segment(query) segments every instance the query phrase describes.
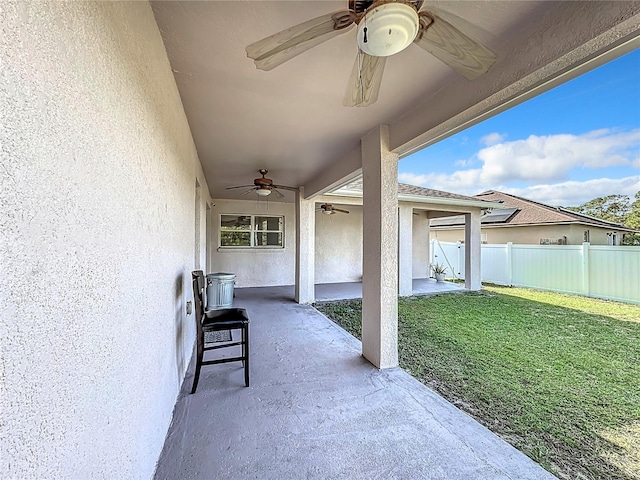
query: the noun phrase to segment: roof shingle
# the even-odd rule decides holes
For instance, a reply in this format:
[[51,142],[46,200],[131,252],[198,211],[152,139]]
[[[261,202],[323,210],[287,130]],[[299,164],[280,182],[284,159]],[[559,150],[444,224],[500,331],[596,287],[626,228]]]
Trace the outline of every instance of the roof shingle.
[[[478,198],[427,188],[402,183],[398,183],[398,195],[408,195],[421,196],[431,198],[453,199],[477,202]],[[362,176],[336,191],[335,193],[339,193],[340,191],[363,192]]]
[[627,230],[632,230],[627,227],[611,222],[598,219],[567,210],[561,207],[553,207],[545,204],[502,192],[491,190],[474,196],[484,200],[502,203],[507,208],[515,208],[519,210],[504,222],[505,224],[514,225],[547,224],[552,223],[577,223],[575,222],[608,228],[615,228]]

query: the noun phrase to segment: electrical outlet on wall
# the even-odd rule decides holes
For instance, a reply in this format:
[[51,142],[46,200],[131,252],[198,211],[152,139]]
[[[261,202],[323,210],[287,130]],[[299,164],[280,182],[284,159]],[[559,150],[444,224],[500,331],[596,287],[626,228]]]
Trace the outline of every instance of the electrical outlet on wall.
[[187,315],[191,315],[192,311],[192,302],[190,301],[188,301],[186,305],[186,311]]

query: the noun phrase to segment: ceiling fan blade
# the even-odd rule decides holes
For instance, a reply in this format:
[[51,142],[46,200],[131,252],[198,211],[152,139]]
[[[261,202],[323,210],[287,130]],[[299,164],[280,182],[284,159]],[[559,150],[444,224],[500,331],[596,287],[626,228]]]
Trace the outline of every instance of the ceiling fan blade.
[[386,57],[371,56],[359,51],[350,77],[343,102],[344,106],[367,106],[376,102],[381,84],[386,60]]
[[350,212],[345,210],[336,208],[334,206],[333,211],[349,214]]
[[272,187],[271,190],[276,196],[276,197],[280,198],[284,198],[284,195],[279,191],[276,188]]
[[239,195],[242,196],[249,194],[251,192],[256,190],[255,186],[254,188],[250,188],[244,192],[243,192]]
[[258,69],[268,71],[304,52],[334,37],[346,32],[354,23],[357,17],[355,13],[350,10],[343,10],[324,15],[299,24],[254,43],[246,47],[247,56],[253,59]]
[[468,37],[451,24],[439,17],[427,12],[420,12],[420,28],[414,43],[430,53],[468,79],[472,80],[487,72],[496,60],[496,55],[484,46]]
[[254,185],[244,185],[240,186],[226,187],[225,190],[228,190],[242,188],[247,188],[254,187]]
[[298,191],[298,188],[296,187],[287,186],[279,185],[272,185],[273,188],[276,188],[284,190],[294,191]]

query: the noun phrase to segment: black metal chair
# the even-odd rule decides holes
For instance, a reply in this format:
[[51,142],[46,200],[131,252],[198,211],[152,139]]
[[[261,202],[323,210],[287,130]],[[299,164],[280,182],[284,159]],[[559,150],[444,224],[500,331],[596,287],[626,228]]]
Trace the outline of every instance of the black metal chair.
[[[191,394],[195,393],[197,386],[202,365],[209,365],[239,361],[243,362],[245,382],[245,386],[249,387],[249,319],[245,309],[239,308],[228,308],[204,311],[205,300],[204,275],[202,270],[192,271],[192,279],[194,295],[195,316],[197,329],[197,351],[195,372]],[[241,341],[237,342],[232,341],[214,345],[205,342],[205,332],[241,330]],[[242,346],[241,356],[208,360],[203,360],[204,351],[226,348],[237,346]]]

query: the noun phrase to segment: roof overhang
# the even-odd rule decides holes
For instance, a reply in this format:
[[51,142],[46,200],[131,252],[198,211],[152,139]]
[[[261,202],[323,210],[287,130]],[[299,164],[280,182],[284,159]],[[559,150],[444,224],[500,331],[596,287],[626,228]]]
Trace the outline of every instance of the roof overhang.
[[[573,221],[569,222],[550,222],[530,224],[482,224],[481,228],[486,229],[502,228],[531,227],[561,226],[576,225],[582,225],[586,227],[631,233],[640,233],[640,231],[628,227],[618,226],[612,226],[593,224],[585,222]],[[431,226],[430,228],[437,230],[445,230],[462,228],[463,224],[454,224],[450,225],[445,225]]]
[[489,202],[481,200],[473,201],[475,200],[467,200],[451,198],[433,197],[420,196],[416,195],[398,194],[398,201],[425,204],[434,204],[465,207],[476,207],[482,209],[497,209],[502,207],[501,203],[493,202]]
[[[427,205],[444,205],[456,207],[473,207],[483,209],[499,209],[504,207],[500,202],[492,202],[481,200],[468,200],[452,198],[432,197],[418,195],[398,194],[398,201],[403,202]],[[326,197],[340,197],[357,198],[362,199],[363,195],[361,191],[343,191],[338,192],[325,193]]]

